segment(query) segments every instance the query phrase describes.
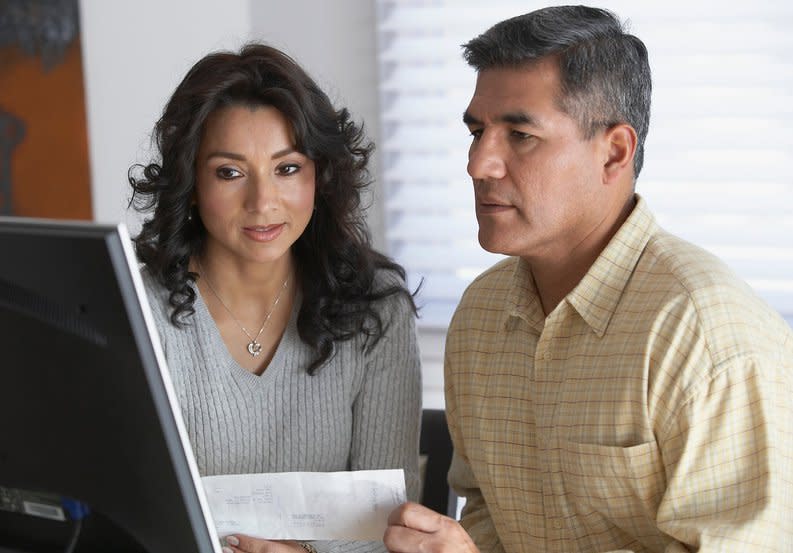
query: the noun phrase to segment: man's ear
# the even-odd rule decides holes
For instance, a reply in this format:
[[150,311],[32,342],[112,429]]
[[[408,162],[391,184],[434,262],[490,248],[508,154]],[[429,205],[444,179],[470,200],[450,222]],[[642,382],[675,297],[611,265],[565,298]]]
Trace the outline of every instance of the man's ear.
[[606,153],[603,171],[603,183],[609,184],[617,181],[628,172],[633,179],[633,161],[637,145],[637,135],[633,127],[625,123],[610,126],[605,132],[604,139],[606,146]]

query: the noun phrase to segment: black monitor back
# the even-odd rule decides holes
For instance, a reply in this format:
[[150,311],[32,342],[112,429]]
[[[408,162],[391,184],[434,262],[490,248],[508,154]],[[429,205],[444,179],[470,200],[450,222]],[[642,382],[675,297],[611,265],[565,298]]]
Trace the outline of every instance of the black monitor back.
[[[216,535],[212,527],[193,458],[183,426],[125,227],[0,217],[0,486],[53,493],[86,503],[92,513],[86,519],[86,528],[101,528],[76,551],[116,550],[112,546],[129,538],[148,553],[184,552],[219,553]],[[31,552],[46,539],[41,529],[16,515],[15,530],[6,529],[14,540],[29,538]]]

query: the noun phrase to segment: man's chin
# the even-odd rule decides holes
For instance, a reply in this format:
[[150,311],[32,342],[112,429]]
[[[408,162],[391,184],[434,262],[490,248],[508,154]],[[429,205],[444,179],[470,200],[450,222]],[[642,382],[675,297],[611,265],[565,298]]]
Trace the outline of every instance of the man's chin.
[[479,245],[485,250],[491,253],[505,255],[512,255],[509,250],[508,246],[504,243],[504,239],[500,240],[488,233],[484,233],[480,230],[478,237]]

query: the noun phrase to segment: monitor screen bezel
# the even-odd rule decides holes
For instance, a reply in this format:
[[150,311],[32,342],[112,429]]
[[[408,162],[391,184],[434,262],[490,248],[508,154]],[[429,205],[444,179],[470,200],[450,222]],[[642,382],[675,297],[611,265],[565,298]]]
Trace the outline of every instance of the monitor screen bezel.
[[[0,240],[14,240],[13,236],[66,237],[74,241],[75,247],[82,241],[95,243],[99,240],[104,242],[103,250],[114,272],[115,283],[122,300],[131,335],[140,360],[142,377],[146,379],[148,392],[168,450],[167,456],[177,480],[175,484],[182,493],[181,499],[201,553],[221,553],[220,544],[202,486],[198,469],[187,434],[175,390],[167,365],[129,234],[124,223],[112,224],[0,216]],[[167,531],[168,521],[163,521],[163,530]]]

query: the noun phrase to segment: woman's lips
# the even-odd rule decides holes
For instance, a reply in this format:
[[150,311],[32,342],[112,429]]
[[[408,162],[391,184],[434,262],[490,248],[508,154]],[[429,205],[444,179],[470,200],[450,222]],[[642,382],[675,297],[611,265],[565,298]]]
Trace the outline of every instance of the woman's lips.
[[251,239],[258,242],[269,242],[276,239],[281,234],[285,227],[284,223],[272,225],[251,226],[245,227],[243,229],[244,234]]

